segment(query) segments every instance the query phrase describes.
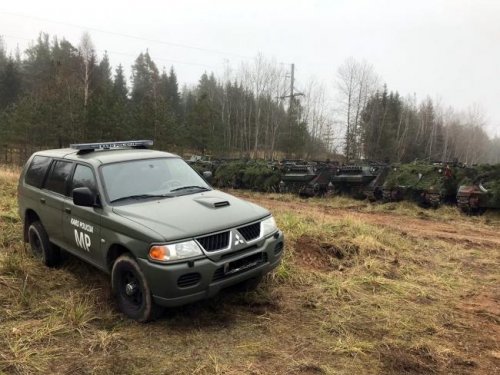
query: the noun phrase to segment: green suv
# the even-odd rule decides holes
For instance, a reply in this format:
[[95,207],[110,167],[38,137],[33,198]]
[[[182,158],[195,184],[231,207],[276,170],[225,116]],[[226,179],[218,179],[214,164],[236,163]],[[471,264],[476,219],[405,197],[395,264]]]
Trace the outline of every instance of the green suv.
[[254,287],[263,276],[279,264],[283,254],[284,235],[277,227],[274,219],[266,209],[214,189],[181,158],[173,154],[147,149],[153,141],[130,141],[93,144],[76,144],[67,149],[60,149],[37,152],[30,157],[20,177],[18,192],[19,213],[24,223],[24,240],[29,243],[33,253],[49,267],[59,263],[62,248],[111,275],[112,289],[122,312],[137,321],[144,322],[156,317],[162,306],[176,306],[211,297],[224,288],[240,283]]

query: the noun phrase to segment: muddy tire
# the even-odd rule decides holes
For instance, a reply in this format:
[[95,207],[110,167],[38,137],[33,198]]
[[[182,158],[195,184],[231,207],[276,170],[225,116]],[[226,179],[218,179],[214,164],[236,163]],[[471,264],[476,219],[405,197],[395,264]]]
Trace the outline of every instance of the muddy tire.
[[60,250],[56,247],[50,243],[48,236],[40,221],[35,221],[29,225],[28,230],[28,239],[33,255],[38,259],[44,264],[49,267],[53,267],[57,266],[60,262]]
[[155,319],[161,315],[162,308],[156,305],[153,300],[150,288],[144,275],[137,262],[129,255],[126,254],[121,256],[114,262],[111,274],[111,281],[113,293],[116,299],[119,308],[121,312],[130,318],[143,323]]

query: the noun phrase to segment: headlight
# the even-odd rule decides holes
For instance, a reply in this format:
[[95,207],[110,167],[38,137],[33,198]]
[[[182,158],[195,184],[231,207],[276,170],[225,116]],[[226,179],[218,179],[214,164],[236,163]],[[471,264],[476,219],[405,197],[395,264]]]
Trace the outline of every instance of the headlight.
[[200,248],[194,240],[189,241],[165,245],[154,245],[150,248],[149,253],[149,259],[162,262],[167,262],[180,260],[195,257],[203,254]]
[[278,229],[275,220],[273,216],[270,217],[266,219],[261,222],[261,228],[263,236],[266,236],[273,233]]

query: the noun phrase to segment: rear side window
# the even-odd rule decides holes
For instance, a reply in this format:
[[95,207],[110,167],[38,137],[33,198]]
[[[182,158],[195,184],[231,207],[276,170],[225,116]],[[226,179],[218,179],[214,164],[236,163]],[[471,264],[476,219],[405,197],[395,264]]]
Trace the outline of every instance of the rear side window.
[[43,181],[51,161],[50,157],[40,156],[35,156],[32,161],[26,173],[25,180],[27,184],[38,188],[42,188]]
[[71,190],[78,188],[84,187],[88,187],[91,191],[96,192],[97,190],[95,177],[91,168],[87,166],[81,165],[80,164],[76,166],[75,171],[73,176]]
[[48,190],[64,195],[66,194],[66,182],[71,171],[72,167],[72,163],[63,161],[55,161],[44,187]]

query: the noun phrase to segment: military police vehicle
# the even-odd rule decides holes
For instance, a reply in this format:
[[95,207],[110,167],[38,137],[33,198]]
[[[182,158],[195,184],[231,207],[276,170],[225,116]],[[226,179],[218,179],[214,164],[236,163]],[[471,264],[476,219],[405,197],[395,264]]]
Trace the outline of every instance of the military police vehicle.
[[211,297],[222,289],[235,284],[256,285],[263,276],[279,264],[283,253],[284,237],[268,210],[214,189],[181,158],[173,154],[147,149],[153,141],[128,141],[72,145],[68,148],[37,152],[30,157],[20,177],[18,192],[19,213],[24,223],[24,240],[29,243],[33,253],[47,266],[54,266],[59,262],[61,248],[104,271],[111,274],[111,285],[119,307],[124,314],[140,322],[145,322],[156,317],[162,306],[176,306]]

